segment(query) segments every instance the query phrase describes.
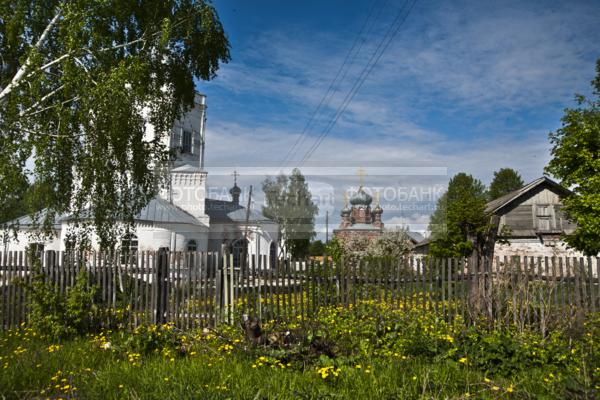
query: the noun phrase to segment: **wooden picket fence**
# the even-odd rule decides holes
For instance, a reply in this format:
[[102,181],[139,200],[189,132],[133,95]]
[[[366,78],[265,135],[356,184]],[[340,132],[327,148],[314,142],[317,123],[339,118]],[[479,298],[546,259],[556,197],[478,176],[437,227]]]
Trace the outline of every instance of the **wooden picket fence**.
[[384,303],[391,307],[431,315],[448,322],[459,319],[468,323],[487,323],[491,325],[512,325],[522,329],[534,327],[546,332],[559,325],[579,320],[588,313],[600,311],[599,258],[518,257],[478,261],[474,259],[431,259],[414,257],[332,261],[307,260],[267,262],[266,257],[251,257],[242,265],[236,265],[233,255],[202,252],[140,252],[133,255],[95,252],[69,253],[48,251],[36,256],[34,261],[23,252],[0,252],[0,329],[11,329],[26,323],[31,299],[28,287],[36,276],[64,295],[76,284],[79,274],[85,272],[85,286],[96,290],[95,302],[102,311],[103,324],[107,326],[134,327],[142,324],[171,322],[184,330],[238,321],[243,314],[263,320],[309,319],[323,307],[334,306],[350,312],[358,303],[370,301]]

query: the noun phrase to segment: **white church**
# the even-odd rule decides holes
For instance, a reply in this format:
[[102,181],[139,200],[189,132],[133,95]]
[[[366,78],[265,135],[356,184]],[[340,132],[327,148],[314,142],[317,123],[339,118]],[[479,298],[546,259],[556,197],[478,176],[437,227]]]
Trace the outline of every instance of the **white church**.
[[[235,257],[245,253],[250,257],[257,255],[265,256],[270,265],[280,253],[278,243],[278,224],[264,216],[260,210],[248,210],[240,204],[241,188],[237,186],[237,180],[235,176],[228,200],[206,198],[207,173],[204,168],[206,105],[206,95],[196,94],[195,107],[174,123],[170,136],[165,138],[165,144],[177,155],[169,171],[169,185],[147,204],[135,218],[133,232],[121,238],[119,248],[128,252],[151,251],[166,248],[172,251],[204,251],[217,252],[230,251]],[[53,236],[47,239],[39,240],[31,216],[23,216],[9,224],[17,227],[15,235],[5,235],[3,251],[22,251],[33,245],[40,250],[65,251],[69,233],[73,225],[71,216],[65,215],[56,218],[53,224]],[[98,241],[92,236],[91,240],[93,249],[98,250]],[[149,125],[147,135],[153,135],[153,129]]]

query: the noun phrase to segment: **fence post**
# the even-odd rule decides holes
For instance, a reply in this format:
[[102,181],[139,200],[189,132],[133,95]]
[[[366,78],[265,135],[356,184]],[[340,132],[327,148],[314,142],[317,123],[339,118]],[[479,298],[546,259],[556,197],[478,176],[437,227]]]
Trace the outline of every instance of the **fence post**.
[[160,248],[158,254],[158,258],[156,275],[157,295],[155,313],[156,311],[155,320],[157,324],[162,324],[166,323],[165,312],[167,307],[168,291],[169,269],[168,254],[165,248]]

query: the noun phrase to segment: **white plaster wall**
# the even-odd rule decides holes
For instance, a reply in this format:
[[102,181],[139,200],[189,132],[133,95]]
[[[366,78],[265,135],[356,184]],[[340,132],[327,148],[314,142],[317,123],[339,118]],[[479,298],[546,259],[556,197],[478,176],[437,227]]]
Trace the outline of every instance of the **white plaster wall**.
[[50,250],[57,251],[61,250],[61,245],[60,232],[54,231],[52,238],[41,238],[36,235],[35,231],[25,230],[18,230],[16,237],[10,231],[8,241],[1,247],[2,251],[26,251],[28,246],[33,243],[44,243],[44,250]]
[[206,180],[207,174],[204,172],[172,172],[170,177],[171,181],[171,200],[173,204],[187,212],[203,223],[208,224],[210,218],[205,214]]
[[552,246],[543,243],[538,239],[512,239],[509,244],[504,244],[496,243],[494,250],[494,257],[500,257],[501,260],[504,256],[508,257],[515,256],[531,256],[535,257],[539,256],[546,257],[550,257],[554,256],[559,257],[584,257],[583,253],[574,249],[568,247],[563,241],[559,241]]
[[[162,247],[170,248],[170,250],[183,251],[187,250],[187,242],[192,239],[196,241],[198,251],[206,251],[208,245],[209,227],[204,225],[180,224],[163,224],[137,223],[132,233],[136,235],[138,239],[138,247],[139,251],[155,251]],[[68,224],[63,224],[63,229],[61,229],[60,250],[65,250],[65,240],[70,227]],[[98,237],[92,233],[90,238],[92,247],[96,251],[100,250]]]

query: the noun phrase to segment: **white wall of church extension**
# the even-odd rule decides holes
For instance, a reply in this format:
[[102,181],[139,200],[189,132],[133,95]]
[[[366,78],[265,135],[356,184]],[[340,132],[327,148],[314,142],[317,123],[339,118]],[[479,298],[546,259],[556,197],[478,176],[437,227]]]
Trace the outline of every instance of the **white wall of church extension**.
[[198,225],[184,224],[164,224],[159,225],[143,224],[136,224],[134,233],[137,237],[138,241],[138,251],[155,251],[161,248],[167,248],[172,251],[187,251],[190,241],[195,241],[197,251],[206,251],[208,246],[208,227]]
[[[196,241],[196,247],[198,251],[207,251],[208,247],[208,227],[200,225],[182,224],[164,224],[160,226],[140,223],[135,225],[133,232],[137,238],[139,251],[155,251],[162,247],[177,251],[187,251],[187,247],[191,240]],[[25,251],[30,244],[35,243],[39,243],[43,244],[45,250],[61,251],[65,251],[66,247],[65,245],[70,226],[64,222],[60,231],[56,231],[53,237],[43,240],[31,235],[31,231],[18,230],[16,239],[11,237],[7,243],[3,246],[2,251]],[[92,233],[90,239],[93,250],[100,250],[98,237]],[[117,248],[120,247],[121,242],[120,237],[117,243]]]

